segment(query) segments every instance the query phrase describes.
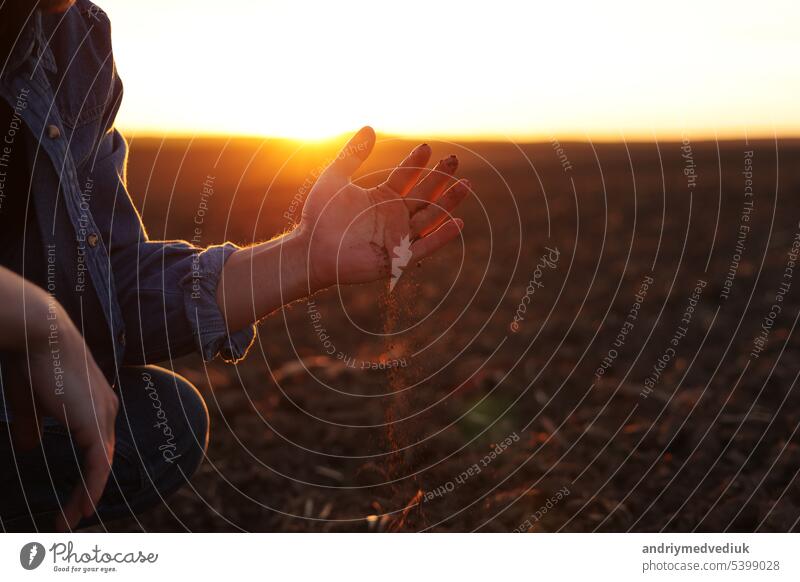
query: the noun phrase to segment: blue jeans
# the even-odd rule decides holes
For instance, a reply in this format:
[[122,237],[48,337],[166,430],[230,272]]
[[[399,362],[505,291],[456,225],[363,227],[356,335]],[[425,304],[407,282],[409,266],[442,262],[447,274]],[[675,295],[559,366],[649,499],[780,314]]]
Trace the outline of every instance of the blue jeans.
[[[116,424],[116,444],[111,474],[94,516],[81,522],[79,527],[136,515],[157,505],[187,482],[200,465],[206,451],[209,423],[207,408],[196,388],[185,379],[158,366],[124,367],[120,373],[120,385],[116,387],[120,400],[120,409]],[[47,531],[53,528],[55,518],[75,488],[81,484],[81,453],[65,429],[50,422],[45,425],[41,446],[32,451],[20,452],[12,447],[9,424],[0,421],[0,531]]]

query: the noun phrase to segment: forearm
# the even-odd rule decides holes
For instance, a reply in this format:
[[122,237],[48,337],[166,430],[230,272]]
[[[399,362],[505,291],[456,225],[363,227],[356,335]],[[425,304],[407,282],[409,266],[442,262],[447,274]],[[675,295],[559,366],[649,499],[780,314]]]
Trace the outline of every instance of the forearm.
[[301,230],[297,230],[265,243],[242,249],[231,255],[225,263],[217,292],[216,298],[229,330],[233,332],[260,319],[287,304],[307,296],[317,290],[309,283],[308,246]]
[[0,336],[0,351],[22,351],[32,342],[46,341],[49,312],[51,305],[54,313],[60,309],[59,304],[47,294],[44,290],[15,273],[0,266],[0,328],[3,332]]

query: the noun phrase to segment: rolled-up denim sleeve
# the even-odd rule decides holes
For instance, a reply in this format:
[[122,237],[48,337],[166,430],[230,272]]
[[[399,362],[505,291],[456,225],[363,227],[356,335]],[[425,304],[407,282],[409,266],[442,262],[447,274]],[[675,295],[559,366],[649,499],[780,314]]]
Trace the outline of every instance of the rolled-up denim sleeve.
[[195,255],[192,259],[192,270],[180,282],[183,291],[186,313],[204,359],[208,361],[218,356],[229,362],[236,362],[244,358],[254,341],[256,332],[255,324],[230,333],[216,299],[216,294],[225,260],[240,247],[230,243],[208,247]]
[[216,302],[216,291],[225,261],[239,246],[229,243],[202,248],[183,240],[162,241],[150,240],[128,192],[125,171],[127,156],[127,143],[118,131],[111,129],[100,143],[95,162],[84,170],[87,181],[90,177],[99,193],[91,198],[91,212],[107,249],[112,268],[114,289],[123,316],[127,338],[124,363],[136,365],[164,361],[199,350],[207,361],[219,355],[231,363],[244,357],[254,340],[255,325],[228,332],[223,314]]

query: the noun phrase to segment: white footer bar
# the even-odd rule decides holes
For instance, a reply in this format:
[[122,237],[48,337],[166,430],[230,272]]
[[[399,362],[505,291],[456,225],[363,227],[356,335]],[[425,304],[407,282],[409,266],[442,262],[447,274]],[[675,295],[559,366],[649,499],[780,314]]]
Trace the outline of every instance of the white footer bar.
[[225,582],[248,580],[402,581],[415,580],[497,581],[623,580],[800,580],[800,536],[786,534],[315,534],[4,534],[0,535],[0,580],[86,579],[141,580],[152,576],[159,580],[189,581],[191,576],[218,577]]

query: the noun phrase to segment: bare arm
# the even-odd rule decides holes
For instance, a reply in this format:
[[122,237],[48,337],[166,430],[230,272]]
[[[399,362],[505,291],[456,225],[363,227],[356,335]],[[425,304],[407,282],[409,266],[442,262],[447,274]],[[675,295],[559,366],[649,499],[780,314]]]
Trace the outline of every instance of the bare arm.
[[313,288],[308,275],[307,242],[299,229],[270,241],[240,250],[231,255],[225,263],[217,293],[217,302],[225,318],[229,330],[234,331],[262,318],[284,305],[309,295],[318,289]]
[[84,477],[57,518],[56,528],[64,530],[76,525],[80,518],[92,515],[109,476],[114,448],[114,425],[118,407],[118,400],[93,358],[81,335],[59,303],[42,289],[7,269],[0,268],[0,351],[19,354],[11,370],[4,370],[8,377],[6,394],[13,414],[12,431],[14,445],[23,449],[35,446],[40,438],[41,416],[54,417],[68,429],[84,452]]
[[351,139],[334,162],[324,171],[311,191],[303,209],[300,225],[290,233],[265,243],[237,251],[225,263],[217,293],[217,302],[225,317],[229,330],[235,331],[289,303],[331,285],[367,282],[389,277],[393,251],[406,241],[410,255],[409,263],[415,262],[435,252],[461,233],[463,222],[450,214],[471,190],[467,180],[452,181],[458,162],[454,155],[442,160],[429,172],[426,167],[432,151],[426,144],[419,145],[395,169],[384,183],[374,188],[364,189],[352,183],[349,178],[369,155],[375,145],[375,133],[366,126]]

